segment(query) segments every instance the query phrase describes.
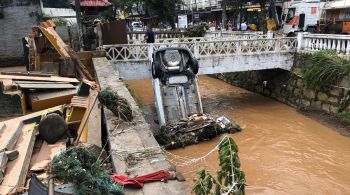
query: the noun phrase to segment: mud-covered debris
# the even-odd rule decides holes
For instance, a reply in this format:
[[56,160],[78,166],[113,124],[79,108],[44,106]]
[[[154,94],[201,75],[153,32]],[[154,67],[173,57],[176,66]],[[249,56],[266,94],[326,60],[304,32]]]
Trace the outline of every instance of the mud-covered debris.
[[160,133],[156,137],[158,143],[167,149],[173,149],[187,146],[188,145],[195,144],[201,141],[209,140],[214,138],[219,135],[225,133],[234,133],[242,130],[241,129],[238,124],[232,123],[225,117],[220,117],[215,120],[207,115],[200,115],[197,114],[190,116],[188,121],[181,121],[175,125],[169,125],[161,127]]

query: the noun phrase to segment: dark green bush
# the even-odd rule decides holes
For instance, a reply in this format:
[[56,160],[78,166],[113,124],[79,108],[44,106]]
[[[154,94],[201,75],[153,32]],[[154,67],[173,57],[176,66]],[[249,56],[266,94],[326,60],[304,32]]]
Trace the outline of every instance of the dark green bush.
[[332,51],[321,51],[305,57],[305,63],[307,67],[304,72],[304,78],[306,83],[308,87],[313,88],[320,88],[331,85],[335,85],[339,83],[343,77],[350,74],[350,61],[338,56],[336,52]]
[[203,37],[206,32],[208,28],[208,24],[204,23],[199,23],[198,25],[189,27],[185,29],[184,36],[187,37]]

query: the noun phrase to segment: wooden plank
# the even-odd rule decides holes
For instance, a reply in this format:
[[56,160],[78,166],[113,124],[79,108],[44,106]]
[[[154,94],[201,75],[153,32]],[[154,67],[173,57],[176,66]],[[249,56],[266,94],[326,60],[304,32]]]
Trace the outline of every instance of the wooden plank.
[[32,160],[31,158],[30,169],[32,171],[40,171],[45,170],[53,159],[56,154],[57,154],[66,148],[66,145],[65,140],[60,140],[54,144],[50,144],[50,146],[45,140],[43,143],[38,153],[33,155]]
[[71,89],[69,90],[64,90],[54,91],[44,92],[32,93],[28,95],[29,103],[32,108],[33,111],[37,111],[49,108],[55,106],[66,104],[69,104],[73,96],[77,94],[77,89]]
[[2,75],[11,75],[26,76],[30,76],[45,77],[50,77],[53,75],[51,74],[42,73],[34,72],[1,72]]
[[15,83],[18,84],[69,84],[69,82],[53,81],[54,82],[48,81],[28,81],[20,80],[16,80]]
[[5,175],[5,171],[7,166],[8,158],[6,154],[4,153],[6,152],[1,152],[0,155],[0,184],[1,184],[3,180]]
[[1,135],[6,127],[6,124],[5,123],[1,123],[0,126],[0,133]]
[[2,75],[1,73],[0,78],[0,79],[4,79],[21,80],[38,81],[53,81],[57,82],[57,81],[61,82],[78,83],[80,82],[75,78],[62,77],[56,76],[46,77],[28,76],[9,75]]
[[36,136],[35,123],[30,124],[25,124],[22,129],[20,138],[16,146],[16,150],[18,150],[19,154],[18,158],[15,160],[7,163],[6,173],[3,181],[0,187],[0,194],[8,194],[20,187],[24,187],[25,183],[26,177],[28,170],[35,141]]
[[23,89],[71,89],[76,88],[75,86],[71,84],[57,83],[51,83],[53,84],[47,83],[38,83],[40,84],[34,83],[21,83],[17,85]]
[[[101,125],[101,109],[99,105],[99,102],[98,99],[92,110],[92,112],[89,118],[88,117],[88,121],[87,128],[88,126],[87,139],[87,143],[94,144],[100,147],[102,147],[102,137],[101,132],[102,134]],[[97,96],[98,93],[96,91],[92,91],[90,97],[90,102],[89,106],[91,107],[92,106],[91,104],[95,96]]]

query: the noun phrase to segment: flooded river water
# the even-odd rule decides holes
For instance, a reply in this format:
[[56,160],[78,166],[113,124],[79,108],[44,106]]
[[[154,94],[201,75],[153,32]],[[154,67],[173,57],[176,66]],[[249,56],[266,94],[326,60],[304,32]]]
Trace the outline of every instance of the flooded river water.
[[[230,135],[236,142],[238,146],[242,169],[246,174],[247,183],[246,194],[346,194],[350,194],[350,139],[323,125],[299,113],[295,109],[276,101],[228,84],[216,79],[205,76],[201,76],[199,80],[203,104],[205,113],[223,115],[235,121],[243,128],[242,132]],[[154,99],[151,81],[127,81],[129,88],[133,91],[136,98],[140,101],[149,120],[154,111]],[[215,152],[203,161],[188,167],[179,167],[178,171],[182,172],[187,179],[186,185],[190,193],[196,171],[200,167],[205,167],[209,170],[214,172],[218,166],[217,153]],[[205,155],[219,143],[220,139],[218,138],[213,140],[184,148],[170,151],[178,156],[194,158]]]

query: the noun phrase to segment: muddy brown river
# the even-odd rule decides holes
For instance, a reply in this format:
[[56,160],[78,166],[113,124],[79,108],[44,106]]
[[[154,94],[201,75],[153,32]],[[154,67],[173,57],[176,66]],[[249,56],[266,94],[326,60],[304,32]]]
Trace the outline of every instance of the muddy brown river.
[[[341,135],[335,131],[299,113],[295,109],[276,101],[231,85],[227,84],[222,81],[202,75],[199,79],[204,110],[207,113],[212,114],[223,115],[235,121],[243,128],[242,132],[230,135],[236,142],[238,146],[242,169],[246,174],[247,183],[246,194],[330,194],[350,194],[350,139]],[[152,122],[152,116],[155,112],[153,91],[151,81],[128,81],[127,84],[143,107],[147,119]],[[194,165],[182,167],[178,167],[178,171],[182,172],[186,178],[186,187],[190,193],[196,174],[196,170],[200,167],[204,167],[214,173],[218,167],[217,153],[215,152],[207,158]],[[182,157],[196,158],[205,155],[219,143],[220,137],[213,140],[171,151],[170,152]]]

